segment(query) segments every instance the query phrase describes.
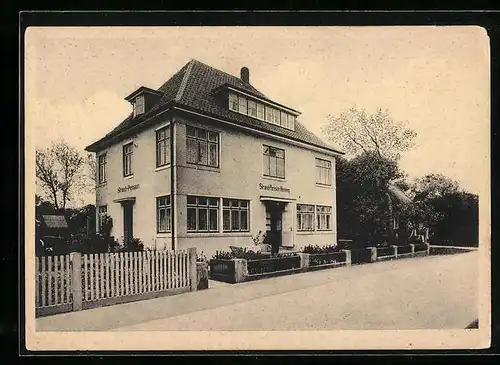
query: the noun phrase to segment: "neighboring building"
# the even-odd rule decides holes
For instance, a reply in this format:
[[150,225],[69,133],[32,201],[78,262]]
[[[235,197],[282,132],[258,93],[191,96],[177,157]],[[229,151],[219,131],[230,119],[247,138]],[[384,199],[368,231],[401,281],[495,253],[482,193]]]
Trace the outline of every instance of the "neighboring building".
[[283,247],[296,248],[309,244],[336,244],[335,156],[342,154],[338,149],[327,144],[304,127],[297,119],[299,112],[269,99],[249,83],[249,70],[243,66],[240,79],[195,60],[191,60],[157,90],[141,87],[125,98],[133,105],[133,113],[107,135],[85,149],[97,155],[97,182],[96,202],[98,223],[106,213],[113,218],[113,235],[126,240],[135,237],[142,239],[146,247],[179,248],[195,247],[210,257],[217,250],[228,250],[229,246],[253,246],[252,238],[260,231],[268,231],[269,240]]

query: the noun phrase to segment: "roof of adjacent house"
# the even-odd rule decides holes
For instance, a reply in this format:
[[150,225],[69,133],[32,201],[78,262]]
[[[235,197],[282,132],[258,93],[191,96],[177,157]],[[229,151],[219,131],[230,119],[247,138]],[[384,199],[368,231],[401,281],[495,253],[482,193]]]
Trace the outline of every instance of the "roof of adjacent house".
[[398,187],[396,185],[390,184],[388,188],[389,190],[401,203],[408,204],[412,202],[411,198],[409,197]]
[[339,148],[323,141],[297,120],[295,124],[295,130],[286,129],[230,110],[217,99],[216,91],[226,87],[231,87],[270,102],[275,103],[250,84],[235,76],[214,68],[196,60],[191,60],[176,73],[157,90],[162,93],[155,105],[144,114],[134,117],[132,113],[110,132],[99,140],[86,147],[86,150],[95,152],[108,142],[134,127],[139,125],[167,108],[174,106],[216,118],[231,122],[238,125],[265,132],[297,141],[338,153],[344,154]]
[[64,216],[62,215],[42,215],[43,222],[45,223],[46,227],[51,228],[68,228],[68,225],[66,220]]

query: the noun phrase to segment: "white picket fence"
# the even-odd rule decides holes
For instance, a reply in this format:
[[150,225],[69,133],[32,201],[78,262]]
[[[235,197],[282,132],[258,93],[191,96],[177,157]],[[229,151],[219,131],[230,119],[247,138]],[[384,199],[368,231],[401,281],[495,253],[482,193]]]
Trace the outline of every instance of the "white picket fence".
[[196,276],[196,253],[195,249],[174,251],[153,251],[89,254],[74,253],[70,255],[36,257],[36,298],[35,302],[37,315],[51,314],[114,304],[172,294],[196,290],[197,283]]

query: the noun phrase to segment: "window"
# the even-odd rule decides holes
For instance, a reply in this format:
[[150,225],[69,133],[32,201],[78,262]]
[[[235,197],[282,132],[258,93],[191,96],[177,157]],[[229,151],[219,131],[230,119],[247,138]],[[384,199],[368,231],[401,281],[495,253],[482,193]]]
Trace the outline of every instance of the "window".
[[187,196],[187,232],[218,232],[219,198],[207,197]]
[[257,118],[263,120],[264,120],[264,104],[260,103],[257,103]]
[[253,117],[257,117],[257,105],[255,101],[249,100],[248,101],[248,115]]
[[231,94],[233,93],[229,94],[229,108],[230,110],[238,112],[239,111],[238,96],[235,94]]
[[102,232],[102,227],[104,220],[105,215],[106,217],[107,211],[107,205],[103,205],[98,207],[98,228],[99,232]]
[[332,184],[332,180],[331,161],[330,161],[317,158],[315,159],[316,171],[316,183],[324,185],[330,185]]
[[332,207],[328,206],[317,206],[317,224],[318,230],[331,230],[331,217]]
[[249,201],[245,200],[223,199],[223,231],[226,232],[245,231],[249,231]]
[[157,218],[157,233],[171,232],[171,209],[170,196],[163,196],[161,197],[157,197],[157,212],[156,216]]
[[103,154],[98,157],[98,183],[101,184],[106,183],[106,154]]
[[207,131],[207,130],[190,126],[186,126],[187,148],[187,162],[193,164],[215,167],[219,167],[219,134],[216,132]]
[[123,146],[123,176],[125,177],[133,175],[132,170],[132,164],[133,146],[133,142],[132,142]]
[[245,114],[246,116],[247,112],[247,99],[243,97],[239,96],[238,98],[239,106],[239,113]]
[[159,167],[164,166],[170,163],[170,129],[168,125],[156,131],[156,166]]
[[266,176],[276,177],[281,178],[285,178],[285,150],[277,148],[264,145],[263,148],[263,174]]
[[298,231],[314,231],[314,205],[309,205],[297,204],[297,226]]
[[134,117],[138,115],[143,114],[145,111],[145,100],[143,95],[136,97],[134,104]]

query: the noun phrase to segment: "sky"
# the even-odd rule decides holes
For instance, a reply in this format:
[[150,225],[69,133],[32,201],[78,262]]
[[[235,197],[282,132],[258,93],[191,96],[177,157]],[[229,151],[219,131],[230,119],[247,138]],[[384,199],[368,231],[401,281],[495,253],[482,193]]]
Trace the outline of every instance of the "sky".
[[[124,98],[139,87],[144,86],[156,89],[192,58],[237,76],[244,65],[250,69],[250,83],[269,98],[301,112],[299,119],[305,126],[322,138],[321,128],[328,122],[328,115],[337,115],[353,105],[373,113],[378,108],[388,109],[394,119],[406,121],[408,127],[416,131],[415,147],[403,154],[400,165],[410,179],[430,173],[441,173],[459,182],[461,188],[480,194],[489,190],[490,92],[489,39],[485,30],[479,27],[452,26],[446,27],[415,26],[410,27],[316,27],[80,27],[28,28],[25,38],[25,91],[26,127],[32,149],[47,147],[52,140],[63,139],[83,153],[85,146],[99,139],[123,120],[131,111],[131,106]],[[95,199],[91,193],[80,199],[91,204]]]

